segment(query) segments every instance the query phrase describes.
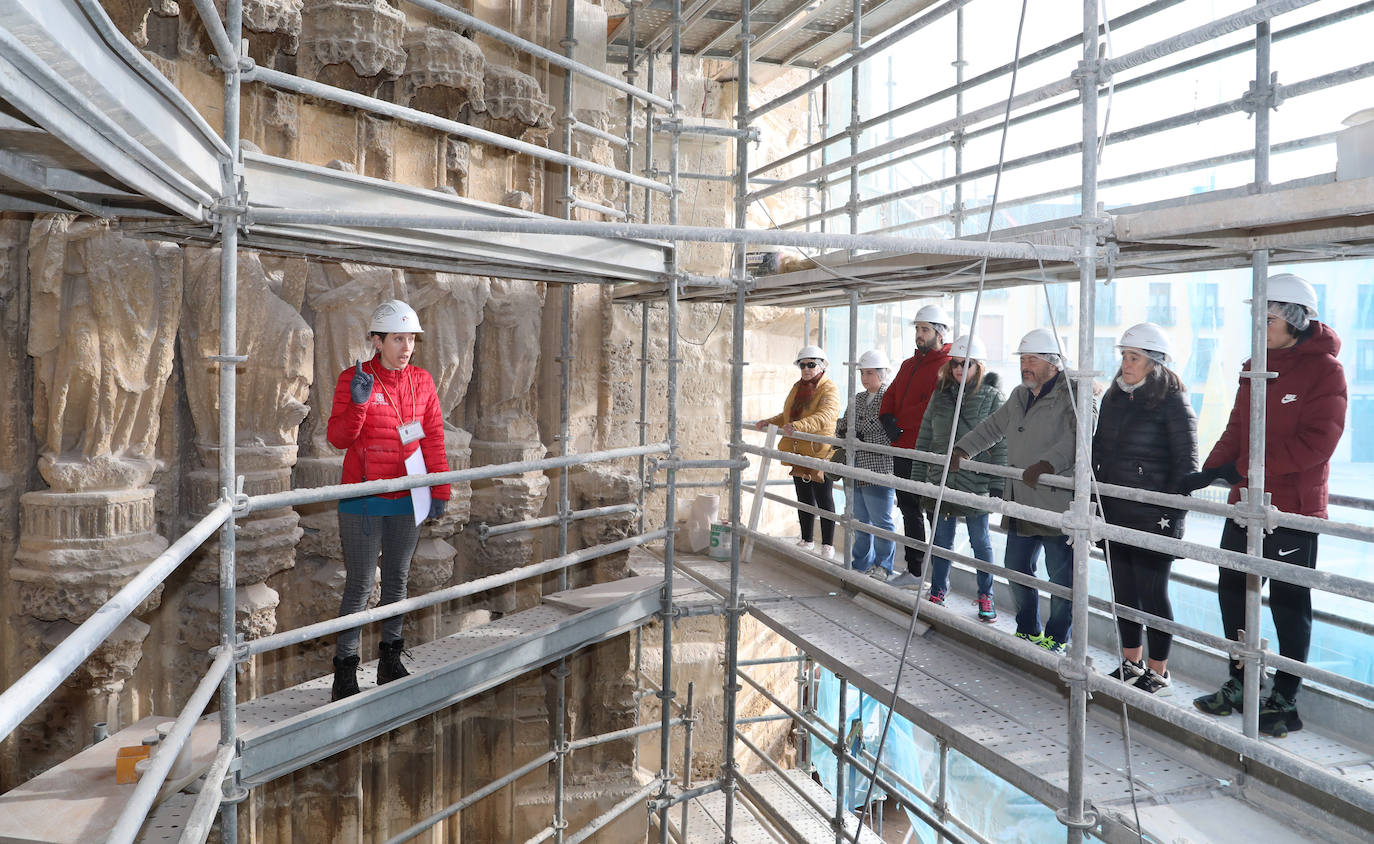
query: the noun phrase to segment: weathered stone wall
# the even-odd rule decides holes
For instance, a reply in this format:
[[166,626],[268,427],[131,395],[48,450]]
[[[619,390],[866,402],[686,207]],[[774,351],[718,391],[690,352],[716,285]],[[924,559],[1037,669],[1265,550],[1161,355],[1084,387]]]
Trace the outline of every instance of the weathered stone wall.
[[[218,493],[218,391],[214,355],[219,345],[218,250],[141,240],[108,223],[83,217],[6,215],[0,219],[0,582],[0,687],[11,683],[210,508]],[[243,252],[239,254],[238,349],[249,358],[239,369],[236,458],[248,494],[338,482],[342,456],[323,438],[336,378],[355,358],[371,356],[364,325],[375,304],[392,297],[411,302],[429,327],[414,361],[434,374],[446,422],[446,450],[453,469],[558,454],[561,290],[530,282]],[[396,0],[246,0],[248,54],[260,64],[422,109],[535,143],[554,142],[561,73]],[[547,749],[552,698],[549,672],[535,673],[256,790],[240,812],[255,841],[361,841],[381,839]],[[204,671],[217,638],[217,544],[211,540],[180,568],[0,749],[0,791],[79,750],[97,720],[118,726],[179,709]],[[243,94],[243,138],[268,154],[557,215],[562,175],[529,158],[250,83]],[[246,638],[333,617],[344,578],[333,505],[256,513],[239,523],[237,622]],[[409,576],[413,595],[552,556],[553,530],[479,540],[475,525],[511,522],[557,509],[557,474],[531,474],[459,486],[443,519],[425,527]],[[613,304],[610,286],[574,289],[570,447],[583,452],[638,442],[639,308]],[[683,457],[723,456],[727,441],[731,311],[712,304],[682,307],[680,440]],[[157,0],[103,0],[115,23],[217,128],[223,124],[221,81],[192,3]],[[637,719],[630,637],[624,635],[569,658],[569,730],[573,737],[620,729]],[[657,764],[625,741],[578,753],[569,766],[569,822],[581,825],[630,793]],[[431,840],[524,840],[550,817],[551,782],[542,770],[469,811]],[[406,640],[427,641],[533,605],[557,584],[552,577],[407,616]],[[258,658],[238,670],[241,698],[266,693],[328,672],[332,641],[317,641]],[[539,43],[557,47],[563,12],[540,0],[472,3],[474,14]],[[576,472],[571,501],[579,508],[636,500],[633,463]],[[649,438],[665,437],[666,313],[650,307]],[[685,113],[728,122],[734,97],[690,61],[682,70]],[[797,313],[761,309],[748,314],[751,340],[789,359],[801,331]],[[696,182],[683,197],[681,223],[727,225],[734,214],[721,183]],[[579,120],[623,132],[623,100],[580,83],[574,98]],[[726,172],[733,166],[730,146],[709,140],[683,144],[682,169]],[[574,549],[630,534],[635,520],[624,516],[578,523],[568,540]],[[684,676],[720,683],[693,665],[720,648],[722,631],[707,624],[681,654]],[[689,244],[682,252],[684,270],[726,273],[729,248]],[[570,572],[573,586],[624,576],[626,557],[618,554]],[[607,179],[576,175],[578,197],[620,206],[625,190]],[[704,716],[699,777],[711,776],[719,753],[718,713]],[[619,160],[609,143],[578,138],[574,153],[611,164]],[[788,384],[750,379],[750,401],[779,403]],[[643,833],[643,818],[632,818],[596,839],[623,842]],[[580,2],[580,26],[605,35],[605,11]],[[650,497],[647,525],[662,523],[662,494]],[[375,629],[364,631],[363,653],[375,654]],[[748,647],[765,654],[774,646],[762,638]],[[666,222],[666,206],[657,203],[651,219]],[[666,67],[655,88],[666,93]]]

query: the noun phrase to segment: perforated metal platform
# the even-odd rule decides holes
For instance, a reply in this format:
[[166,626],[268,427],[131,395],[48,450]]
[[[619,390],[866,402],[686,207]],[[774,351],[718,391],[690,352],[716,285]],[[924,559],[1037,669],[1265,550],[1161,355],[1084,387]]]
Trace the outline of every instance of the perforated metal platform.
[[632,578],[619,582],[619,593],[598,592],[598,600],[581,601],[590,608],[574,612],[567,601],[539,606],[412,649],[411,676],[380,687],[369,681],[376,674],[373,662],[359,670],[361,694],[331,704],[329,675],[243,703],[237,708],[244,783],[255,786],[334,754],[507,681],[516,676],[641,624],[659,608],[660,581],[654,578]]
[[[1019,666],[1006,654],[973,647],[941,633],[938,620],[934,629],[921,628],[909,651],[894,709],[922,730],[948,741],[951,747],[1051,807],[1065,806],[1068,781],[1067,694],[1063,686]],[[829,669],[880,700],[890,700],[910,616],[862,592],[868,587],[842,580],[838,566],[800,564],[758,548],[753,563],[743,566],[740,590],[752,614]],[[1200,829],[1184,817],[1225,818],[1234,840],[1310,841],[1314,830],[1297,826],[1330,816],[1313,806],[1309,818],[1299,797],[1285,797],[1279,805],[1263,798],[1278,792],[1247,777],[1243,765],[1226,765],[1191,747],[1198,737],[1178,731],[1169,735],[1133,721],[1131,746],[1136,795],[1145,831],[1163,840],[1178,840],[1179,831]],[[1133,811],[1119,713],[1095,705],[1090,708],[1085,759],[1086,796],[1105,822],[1100,834],[1107,840],[1135,841]],[[1371,758],[1367,749],[1311,729],[1290,735],[1284,746],[1355,782],[1369,785]],[[728,587],[728,565],[704,560],[678,560],[678,568],[723,594]],[[1180,689],[1174,700],[1185,707],[1191,699],[1190,688]],[[1324,837],[1340,840],[1346,827],[1323,830]],[[1098,664],[1115,664],[1104,652]]]

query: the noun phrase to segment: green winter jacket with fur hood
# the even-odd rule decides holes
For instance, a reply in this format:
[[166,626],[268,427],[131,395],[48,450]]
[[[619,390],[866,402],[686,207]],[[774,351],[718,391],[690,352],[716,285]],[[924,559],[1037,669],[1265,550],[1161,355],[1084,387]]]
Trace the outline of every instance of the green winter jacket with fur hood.
[[[931,399],[924,414],[915,446],[917,450],[943,453],[948,450],[952,423],[959,385],[953,381],[942,385]],[[962,437],[1001,407],[1005,400],[1000,388],[999,375],[989,371],[984,376],[977,390],[964,396],[955,439]],[[950,474],[946,483],[948,489],[985,496],[994,489],[1001,495],[1005,479],[989,477],[966,469]],[[939,485],[943,466],[913,460],[912,479]],[[971,456],[974,460],[1001,465],[1007,462],[1005,440],[1000,440],[985,451]],[[941,507],[941,515],[961,517],[986,512],[982,509],[944,501]],[[934,508],[934,498],[923,497],[923,503],[928,511]]]

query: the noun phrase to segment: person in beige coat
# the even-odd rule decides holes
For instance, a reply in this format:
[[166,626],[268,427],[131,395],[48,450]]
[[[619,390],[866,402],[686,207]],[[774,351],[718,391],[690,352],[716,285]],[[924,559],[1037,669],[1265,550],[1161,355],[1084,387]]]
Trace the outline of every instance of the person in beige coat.
[[[807,345],[799,351],[795,361],[800,370],[800,377],[790,390],[781,413],[757,422],[755,427],[761,431],[771,424],[782,427],[785,436],[779,444],[779,450],[822,460],[828,459],[834,450],[831,446],[797,439],[791,436],[797,432],[834,437],[841,406],[838,387],[825,374],[829,361],[825,353],[819,346]],[[790,468],[798,502],[835,513],[832,483],[821,470],[787,464]],[[797,544],[807,550],[815,550],[813,513],[798,510],[801,538]],[[834,538],[835,522],[824,517],[821,521],[821,553],[826,559],[835,560]]]

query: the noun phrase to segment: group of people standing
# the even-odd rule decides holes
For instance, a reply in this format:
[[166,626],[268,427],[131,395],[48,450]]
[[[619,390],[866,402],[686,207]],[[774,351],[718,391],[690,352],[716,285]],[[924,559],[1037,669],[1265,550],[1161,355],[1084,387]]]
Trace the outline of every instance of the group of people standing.
[[[890,367],[882,351],[866,351],[857,362],[863,387],[844,414],[824,350],[809,344],[795,358],[801,374],[781,413],[756,424],[783,428],[779,450],[820,459],[831,457],[831,446],[795,438],[796,432],[846,438],[852,423],[857,468],[944,487],[962,494],[957,502],[935,498],[869,481],[852,481],[849,489],[857,521],[892,533],[894,500],[903,517],[905,571],[895,571],[896,542],[876,534],[855,530],[849,566],[900,588],[920,586],[928,523],[932,548],[952,549],[958,521],[963,519],[975,559],[992,566],[989,511],[966,497],[998,498],[1058,514],[1070,509],[1071,491],[1039,482],[1043,476],[1072,474],[1079,423],[1092,426],[1092,473],[1099,483],[1183,495],[1224,479],[1234,504],[1247,484],[1250,376],[1244,374],[1226,428],[1199,470],[1197,422],[1184,385],[1174,368],[1170,339],[1156,324],[1142,323],[1125,330],[1118,343],[1122,363],[1087,420],[1078,420],[1075,395],[1057,339],[1045,328],[1027,332],[1018,345],[1021,382],[1005,397],[980,339],[966,335],[949,342],[951,319],[939,305],[926,305],[915,314],[916,349],[888,382]],[[1310,283],[1282,273],[1268,280],[1267,361],[1276,377],[1268,381],[1265,490],[1280,511],[1326,518],[1328,464],[1345,425],[1346,387],[1336,333],[1317,319],[1317,297]],[[1168,621],[1174,619],[1168,587],[1173,556],[1113,539],[1103,543],[1116,603]],[[1071,589],[1074,553],[1060,524],[1005,517],[1005,569],[1034,577],[1042,552],[1050,582]],[[1119,617],[1121,663],[1110,675],[1156,696],[1172,692],[1167,664],[1172,640],[1169,632]],[[1012,581],[1017,638],[1061,654],[1072,632],[1072,600],[1054,595],[1043,627],[1038,590]],[[1312,614],[1309,588],[1275,581],[1269,594],[1281,655],[1305,662],[1311,638]],[[1099,494],[1100,516],[1109,524],[1168,538],[1182,539],[1186,510]],[[1260,731],[1278,737],[1303,727],[1295,706],[1300,677],[1279,671],[1260,713]],[[1296,566],[1316,567],[1317,534],[1281,527],[1265,536],[1263,556]],[[1245,573],[1221,567],[1218,594],[1224,633],[1240,641],[1244,622]],[[791,466],[799,502],[834,513],[832,482],[822,469]],[[1193,702],[1204,713],[1225,716],[1241,709],[1242,666],[1232,661],[1229,680],[1216,692]],[[949,591],[950,561],[932,552],[928,601],[944,605]],[[980,567],[977,576],[977,618],[995,621],[993,573]],[[1245,527],[1227,518],[1220,547],[1244,552]],[[949,455],[945,463],[865,449],[862,443]],[[833,520],[821,518],[821,556],[836,561]],[[814,513],[799,509],[802,548],[814,550]],[[1019,470],[1008,478],[962,468],[967,459]]]

